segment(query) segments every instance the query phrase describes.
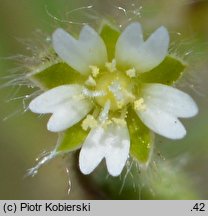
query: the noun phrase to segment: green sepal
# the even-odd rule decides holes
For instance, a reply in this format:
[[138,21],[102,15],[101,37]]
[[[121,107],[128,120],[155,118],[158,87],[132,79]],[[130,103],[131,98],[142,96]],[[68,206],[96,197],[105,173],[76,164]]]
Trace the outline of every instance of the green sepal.
[[38,71],[35,71],[27,75],[27,78],[33,82],[34,84],[42,89],[46,90],[49,89],[59,86],[67,84],[74,84],[74,83],[78,84],[84,82],[84,76],[72,69],[68,64],[61,62],[46,66],[41,70],[40,68]]
[[63,133],[60,133],[59,138],[58,144],[56,148],[56,152],[59,153],[66,153],[72,151],[73,151],[80,148],[86,138],[87,134],[88,136],[88,131],[83,130],[81,126],[80,122],[78,123],[72,127],[68,129]]
[[154,137],[152,132],[143,124],[132,108],[129,108],[128,113],[127,121],[130,137],[130,143],[131,141],[130,149],[130,153],[132,157],[138,161],[140,165],[147,165],[150,160],[153,148],[154,141]]
[[104,42],[106,46],[109,60],[110,62],[115,56],[115,46],[118,39],[120,35],[120,33],[119,29],[112,25],[112,24],[105,22],[101,25],[100,31],[100,35]]
[[145,83],[159,83],[167,85],[171,85],[175,83],[182,75],[187,65],[182,61],[175,57],[170,55],[168,55],[161,64],[157,67],[148,72],[143,73],[139,76],[138,77],[139,81]]

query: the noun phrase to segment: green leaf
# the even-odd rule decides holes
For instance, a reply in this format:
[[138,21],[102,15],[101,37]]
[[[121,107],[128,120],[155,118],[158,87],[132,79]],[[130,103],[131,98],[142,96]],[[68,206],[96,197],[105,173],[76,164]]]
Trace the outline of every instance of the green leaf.
[[128,113],[127,122],[130,135],[131,144],[130,151],[132,157],[138,160],[139,163],[145,165],[150,161],[151,153],[152,155],[153,143],[153,135],[151,131],[143,124],[132,108],[131,107],[128,111]]
[[84,76],[83,76],[77,72],[68,65],[64,63],[60,62],[52,65],[47,66],[49,67],[44,67],[44,69],[40,70],[40,68],[37,72],[33,72],[29,74],[28,75],[27,79],[28,78],[37,86],[44,90],[53,88],[61,85],[70,84],[77,83],[75,84],[82,83],[84,80]]
[[161,83],[167,85],[171,85],[175,83],[182,75],[186,66],[186,64],[180,60],[173,56],[170,55],[165,58],[165,59],[159,66],[148,72],[141,74],[138,78],[141,82],[148,83]]
[[118,29],[110,24],[111,23],[104,22],[101,27],[100,31],[100,35],[101,37],[104,41],[107,49],[109,61],[111,61],[115,56],[115,46],[119,36],[120,36],[120,32],[119,29]]
[[64,132],[65,133],[60,134],[59,144],[58,145],[56,149],[56,151],[57,153],[61,153],[73,151],[79,148],[81,148],[80,147],[86,138],[88,131],[83,130],[81,126],[80,122],[78,123]]

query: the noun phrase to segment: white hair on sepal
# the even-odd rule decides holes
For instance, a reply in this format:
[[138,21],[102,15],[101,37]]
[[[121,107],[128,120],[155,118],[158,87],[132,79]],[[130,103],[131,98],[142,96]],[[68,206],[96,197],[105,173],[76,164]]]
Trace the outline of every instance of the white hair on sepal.
[[41,167],[57,156],[57,154],[55,150],[54,150],[50,152],[47,152],[41,155],[40,158],[36,158],[36,162],[37,161],[39,162],[32,168],[28,169],[26,174],[25,177],[31,176],[34,177],[38,172]]
[[36,159],[37,164],[33,167],[27,170],[27,171],[25,175],[25,177],[31,176],[34,177],[38,172],[41,167],[49,162],[58,156],[64,155],[64,154],[57,151],[57,149],[60,145],[61,141],[63,137],[63,133],[60,133],[58,137],[58,140],[57,140],[55,148],[49,151],[45,151],[39,155]]
[[[13,102],[21,100],[22,104],[15,105],[15,111],[5,117],[4,120],[6,120],[17,114],[22,114],[26,112],[27,111],[27,107],[30,99],[38,95],[40,92],[36,86],[26,77],[28,73],[36,67],[41,67],[44,63],[40,56],[43,54],[39,54],[39,58],[38,58],[36,53],[34,53],[34,55],[28,56],[25,54],[21,54],[15,55],[8,57],[1,57],[0,60],[5,62],[7,61],[12,65],[10,69],[7,69],[7,75],[2,75],[1,78],[2,81],[0,85],[0,90],[7,89],[8,94],[6,99],[6,102]],[[29,47],[29,42],[27,42],[31,40],[23,40],[21,41]],[[50,59],[50,55],[47,55],[49,60],[46,61],[50,61],[53,59]],[[24,90],[24,95],[20,95],[23,93],[19,93],[23,90]],[[34,88],[38,90],[34,92]],[[28,49],[30,53],[32,51],[32,47],[31,51]],[[41,53],[41,49],[39,49],[40,53]],[[38,48],[37,50],[33,49],[37,52]],[[46,44],[45,47],[47,46]]]
[[[34,94],[35,96],[34,89],[34,85],[33,85],[26,79],[25,78],[26,71],[25,67],[23,63],[25,56],[23,55],[13,55],[15,56],[5,57],[1,57],[0,59],[4,64],[7,63],[11,64],[13,68],[7,69],[7,73],[5,76],[4,74],[0,77],[1,81],[0,86],[0,90],[2,91],[6,90],[6,95],[3,96],[2,100],[6,103],[15,104],[15,106],[13,106],[13,110],[9,109],[6,110],[6,113],[4,113],[4,118],[3,116],[2,121],[6,121],[16,116],[24,114],[27,108],[27,101],[31,94],[31,98]],[[23,89],[25,93],[20,93]],[[13,67],[14,63],[16,67]]]
[[[125,167],[125,173],[122,179],[121,176],[120,176],[122,183],[119,191],[119,195],[121,195],[125,186],[126,180],[128,176],[134,177],[133,176],[131,172],[132,167],[134,162],[133,160],[129,161],[131,160],[127,160]],[[133,187],[135,190],[136,188],[136,186],[134,181],[132,181]]]
[[208,50],[208,43],[202,42],[198,39],[197,38],[194,32],[190,32],[190,37],[185,36],[185,33],[182,31],[179,32],[175,31],[170,31],[170,37],[175,39],[171,41],[171,42],[169,50],[169,54],[181,60],[186,66],[185,70],[182,75],[180,79],[180,81],[175,83],[175,86],[178,87],[183,90],[188,89],[192,91],[196,96],[203,97],[207,95],[208,90],[206,87],[207,85],[203,81],[207,79],[201,79],[201,77],[206,77],[207,71],[205,68],[207,53],[206,55],[206,50]]
[[[142,169],[138,161],[132,157],[129,157],[129,158],[125,166],[125,168],[122,174],[119,178],[120,178],[121,185],[120,183],[120,189],[118,190],[118,194],[120,197],[125,190],[125,187],[128,187],[130,182],[132,184],[131,187],[132,187],[135,194],[139,194],[138,195],[137,199],[142,199],[142,194],[144,189],[151,191],[152,195],[154,193],[152,188],[148,181],[145,180],[150,180],[148,179],[153,177],[149,176],[153,172],[149,170],[153,169],[151,167],[154,162],[154,161],[151,162],[149,167],[146,169]],[[148,175],[149,177],[147,178]]]
[[[153,158],[150,162],[148,167],[145,170],[138,161],[132,157],[129,157],[124,169],[122,173],[118,178],[117,182],[118,188],[116,188],[117,197],[121,196],[130,185],[131,184],[132,189],[135,194],[137,194],[137,199],[142,199],[144,193],[149,193],[153,197],[158,196],[158,192],[157,185],[163,184],[165,177],[167,180],[168,176],[173,172],[173,170],[169,168],[173,166],[170,165],[174,163],[174,172],[181,173],[184,166],[186,166],[190,158],[188,154],[183,155],[168,161],[166,159],[161,152],[158,151],[154,153]],[[107,173],[105,181],[110,182],[114,179]],[[165,173],[165,176],[162,175]]]
[[[40,93],[37,88],[28,78],[27,80],[27,74],[34,70],[38,68],[44,67],[45,64],[50,64],[57,61],[57,56],[53,50],[51,45],[51,41],[49,35],[38,29],[32,33],[32,39],[22,38],[16,38],[16,40],[25,46],[25,50],[24,54],[19,54],[7,57],[0,57],[0,60],[5,62],[8,61],[12,68],[7,69],[7,75],[2,75],[1,78],[2,81],[0,85],[0,89],[8,88],[7,92],[9,92],[9,96],[7,95],[6,101],[11,103],[17,101],[22,100],[22,102],[15,106],[15,111],[10,113],[6,115],[3,120],[5,121],[17,115],[24,114],[28,109],[29,98],[30,99],[36,96]],[[20,95],[22,90],[24,89],[25,95]],[[38,90],[34,92],[34,88]]]

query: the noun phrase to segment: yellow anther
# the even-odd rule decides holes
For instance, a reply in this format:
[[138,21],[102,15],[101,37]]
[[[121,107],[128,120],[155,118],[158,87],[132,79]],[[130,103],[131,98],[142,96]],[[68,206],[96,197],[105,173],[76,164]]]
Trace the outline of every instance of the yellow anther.
[[131,78],[136,77],[136,72],[135,68],[133,68],[126,71],[127,76],[129,76]]
[[88,67],[90,68],[92,72],[92,76],[95,77],[97,77],[100,71],[100,69],[96,66],[95,66],[92,65]]
[[85,83],[86,85],[94,87],[95,85],[96,87],[96,83],[95,78],[94,80],[92,76],[89,76]]
[[146,105],[144,104],[144,100],[145,99],[141,98],[135,101],[134,102],[134,109],[138,111],[140,110],[143,111],[146,109]]
[[90,128],[91,129],[97,127],[98,124],[96,119],[91,115],[87,115],[87,116],[83,121],[81,127],[82,125],[82,129],[86,131],[87,130]]
[[124,119],[120,118],[112,118],[113,122],[120,126],[124,127],[125,125],[126,127],[126,121]]
[[105,65],[108,71],[113,72],[117,71],[116,64],[116,60],[114,59],[113,58],[112,62],[107,62]]
[[133,100],[124,92],[129,91],[130,96],[131,94],[131,82],[130,78],[123,73],[121,73],[117,71],[118,72],[110,73],[106,73],[100,76],[99,77],[96,81],[97,81],[96,88],[95,90],[100,91],[104,91],[106,94],[104,96],[96,98],[96,102],[101,106],[103,107],[108,99],[109,101],[110,99],[111,105],[110,109],[113,110],[121,109],[122,108],[127,104]]

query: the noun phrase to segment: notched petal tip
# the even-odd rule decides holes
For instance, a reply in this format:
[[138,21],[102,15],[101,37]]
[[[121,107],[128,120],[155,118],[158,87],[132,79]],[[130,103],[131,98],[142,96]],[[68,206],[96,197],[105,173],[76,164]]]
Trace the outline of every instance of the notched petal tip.
[[184,92],[178,89],[168,86],[161,84],[145,84],[143,90],[143,95],[145,99],[147,106],[155,107],[156,108],[165,111],[174,116],[181,118],[189,118],[194,116],[198,113],[198,109],[197,105],[191,96]]
[[69,122],[66,126],[65,122],[63,125],[62,120],[63,118],[64,120],[64,116],[63,116],[58,113],[54,113],[50,118],[47,124],[47,127],[48,131],[55,132],[53,133],[60,132],[61,132],[67,129],[72,125]]
[[80,121],[89,113],[92,108],[92,106],[91,102],[87,100],[77,101],[72,99],[68,102],[63,104],[56,109],[53,114],[49,120],[48,125],[47,124],[48,130],[49,130],[53,132],[58,132],[63,131],[71,127]]
[[82,40],[87,37],[94,36],[96,36],[97,38],[98,34],[92,27],[88,25],[84,25],[80,32],[79,38]]
[[35,113],[39,113],[37,107],[35,99],[33,99],[30,103],[28,107],[31,111]]
[[90,173],[94,170],[89,169],[85,164],[79,161],[79,168],[81,172],[85,175],[87,175],[92,174]]
[[182,123],[177,118],[187,118],[195,116],[198,112],[198,108],[196,103],[194,101],[191,96],[184,92],[175,88],[161,84],[155,83],[153,84],[147,84],[143,85],[142,93],[145,103],[146,109],[143,111],[136,110],[136,112],[144,123],[148,127],[156,133],[168,138],[173,139],[182,139],[186,135],[186,131]]
[[94,29],[87,25],[85,25],[82,29],[78,40],[68,33],[62,29],[57,29],[53,34],[52,39],[53,47],[56,52],[62,60],[63,60],[68,64],[74,69],[82,74],[87,74],[89,71],[89,65],[103,66],[107,60],[107,53],[105,45],[103,41],[99,35]]
[[[71,39],[70,34],[63,29],[62,28],[58,28],[53,32],[52,37],[52,44],[54,49],[57,53],[59,56],[60,50],[60,46],[62,49],[62,45],[65,43],[70,43],[71,41]],[[61,58],[61,53],[60,56]]]
[[182,139],[186,136],[187,132],[183,124],[181,123],[180,122],[181,126],[180,131],[178,131],[178,133],[173,134],[166,138],[174,139],[172,140],[177,140]]
[[169,139],[176,140],[183,139],[186,135],[187,133],[185,128],[183,124],[177,119],[178,120],[175,120],[173,124],[176,124],[173,126],[174,125],[170,126],[172,125],[167,125],[167,126],[166,130],[165,128],[160,128],[160,129],[154,132],[158,133],[160,135],[165,137]]
[[186,130],[183,125],[177,118],[178,117],[173,116],[169,113],[166,112],[159,108],[150,105],[146,107],[145,111],[136,111],[137,114],[145,125],[153,131],[158,134],[167,138],[172,139],[182,139],[186,134]]
[[50,118],[47,124],[47,130],[53,132],[60,132],[64,130],[62,128],[61,131],[59,127],[59,129],[57,129],[57,125],[56,127],[52,121],[50,121]]
[[169,41],[169,34],[166,28],[162,26],[152,33],[146,41],[143,40],[143,36],[141,26],[139,23],[133,23],[126,27],[126,28],[120,36],[116,45],[116,59],[119,64],[125,67],[134,67],[137,71],[141,72],[145,72],[149,71],[157,66],[164,60],[168,53]]
[[123,169],[128,158],[130,145],[130,140],[128,131],[127,127],[120,127],[115,124],[112,124],[105,129],[101,126],[91,130],[82,147],[80,152],[79,159],[79,166],[82,173],[87,175],[91,173],[98,166],[101,161],[105,158],[108,171],[110,175],[115,176],[119,176]]
[[33,113],[42,114],[50,113],[52,112],[48,106],[45,110],[45,107],[44,107],[47,102],[48,101],[44,99],[44,95],[41,95],[37,97],[31,101],[28,107]]
[[158,34],[158,36],[161,35],[159,36],[165,37],[168,41],[169,39],[169,33],[166,27],[165,26],[161,26],[157,29],[156,30],[153,34],[156,33],[154,34]]
[[108,150],[105,155],[107,168],[109,173],[113,176],[115,177],[120,175],[125,165],[129,155],[130,145],[130,138],[128,129],[126,125],[125,126],[121,126],[114,124],[109,128],[109,139],[106,140],[106,145],[108,145]]
[[74,69],[82,74],[83,73],[84,73],[88,70],[88,66],[86,60],[85,61],[83,60],[82,51],[80,46],[78,42],[74,37],[64,30],[60,28],[59,28],[53,33],[52,37],[52,41],[53,47],[55,51],[62,60],[64,61]]
[[108,169],[109,174],[113,177],[117,177],[120,176],[123,170],[123,168],[119,170],[114,170]]
[[157,40],[162,44],[163,42],[163,47],[166,51],[167,53],[170,41],[170,38],[169,33],[166,27],[162,26],[158,28],[153,34],[154,37],[155,35],[155,40]]
[[161,26],[155,30],[149,37],[150,38],[154,38],[156,40],[160,40],[164,39],[166,43],[170,44],[169,43],[170,39],[169,33],[166,27],[165,26]]
[[104,131],[101,127],[97,127],[99,128],[92,129],[85,140],[80,152],[79,157],[79,166],[80,170],[82,173],[87,175],[91,173],[97,167],[104,157],[105,153],[105,145],[101,145],[103,144],[101,143],[104,135],[105,135]]
[[62,34],[68,34],[65,30],[61,28],[58,28],[53,32],[52,37],[53,41],[55,38],[55,41],[58,37],[59,39]]
[[197,115],[199,113],[199,109],[197,104],[190,95],[189,98],[190,96],[190,105],[189,103],[190,108],[190,112],[187,114],[190,114],[186,117],[190,118],[188,117],[193,117]]
[[166,55],[167,57],[168,51],[170,40],[170,38],[169,33],[166,27],[162,26],[158,28],[155,33],[157,35],[158,41],[162,44],[163,42],[163,45],[161,45],[161,49],[163,49],[164,54],[165,52],[163,59],[165,58]]
[[[130,24],[125,28],[125,29],[122,34],[126,37],[126,39],[132,39],[139,44],[139,43],[143,42],[143,33],[141,24],[138,22],[134,22]],[[132,42],[133,41],[129,40],[128,42]]]
[[30,102],[29,107],[30,110],[35,113],[45,114],[48,113],[53,113],[56,109],[59,106],[66,101],[71,99],[73,96],[78,95],[80,94],[82,90],[82,86],[74,84],[70,84],[72,85],[62,85],[49,90],[45,92],[38,96]]

